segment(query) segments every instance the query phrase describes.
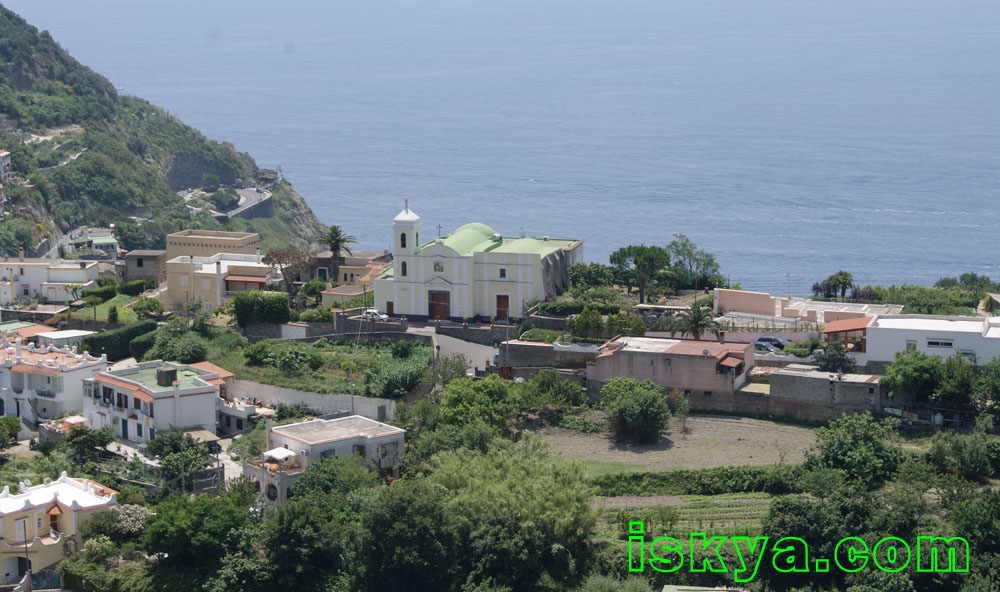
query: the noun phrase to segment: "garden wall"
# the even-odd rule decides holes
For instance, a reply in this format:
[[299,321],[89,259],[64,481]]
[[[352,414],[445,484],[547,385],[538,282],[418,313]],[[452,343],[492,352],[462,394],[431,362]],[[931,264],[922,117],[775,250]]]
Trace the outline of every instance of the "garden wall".
[[[264,384],[246,380],[236,379],[231,391],[236,396],[245,396],[255,399],[268,406],[275,406],[279,403],[306,407],[320,414],[334,413],[352,410],[351,396],[318,393]],[[354,396],[354,414],[377,420],[394,419],[395,401],[387,399]]]

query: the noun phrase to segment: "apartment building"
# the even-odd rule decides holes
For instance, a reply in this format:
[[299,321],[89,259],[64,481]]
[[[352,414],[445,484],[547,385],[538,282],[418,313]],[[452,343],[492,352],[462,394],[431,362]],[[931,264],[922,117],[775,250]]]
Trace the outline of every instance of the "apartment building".
[[18,338],[9,341],[7,333],[0,336],[0,414],[21,418],[30,423],[52,418],[82,412],[83,406],[84,382],[107,369],[107,356],[95,357],[85,353],[77,353],[68,347],[60,349],[53,346],[36,347],[34,343],[25,344]]
[[84,394],[83,415],[95,429],[110,425],[118,438],[142,444],[155,438],[157,433],[175,428],[201,428],[214,433],[216,426],[216,410],[219,398],[218,385],[212,382],[220,379],[217,373],[192,366],[157,361],[144,362],[132,368],[102,372],[84,382]]
[[134,281],[152,276],[158,284],[166,281],[166,250],[134,250],[128,252],[125,257],[125,281]]
[[0,305],[6,306],[16,302],[34,299],[42,299],[50,303],[68,303],[85,290],[95,288],[99,272],[98,261],[72,261],[56,259],[32,258],[19,257],[15,260],[5,258],[0,264]]
[[166,260],[169,261],[181,256],[194,257],[211,257],[219,253],[228,253],[250,255],[259,254],[261,241],[260,235],[256,233],[236,232],[205,230],[183,230],[166,236]]
[[260,290],[269,284],[281,282],[280,274],[270,266],[262,263],[259,253],[253,255],[226,253],[218,253],[210,257],[182,256],[167,261],[167,291],[161,296],[161,300],[166,307],[181,311],[189,302],[200,302],[206,310],[223,305],[231,300],[239,292],[249,290]]

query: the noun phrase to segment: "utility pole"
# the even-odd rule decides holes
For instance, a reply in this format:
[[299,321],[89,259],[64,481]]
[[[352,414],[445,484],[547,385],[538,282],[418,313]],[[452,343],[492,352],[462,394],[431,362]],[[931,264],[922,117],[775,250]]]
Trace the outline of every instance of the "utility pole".
[[353,359],[349,366],[349,379],[351,402],[351,415],[355,415],[354,396],[353,368]]

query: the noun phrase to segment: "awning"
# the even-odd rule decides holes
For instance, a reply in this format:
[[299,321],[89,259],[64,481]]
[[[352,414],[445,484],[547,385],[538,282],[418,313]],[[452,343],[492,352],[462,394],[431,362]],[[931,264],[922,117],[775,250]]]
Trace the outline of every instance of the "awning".
[[835,333],[853,331],[859,331],[865,329],[872,321],[872,317],[860,317],[856,318],[835,320],[829,323],[823,330],[824,333]]
[[270,450],[263,453],[263,456],[270,458],[277,461],[281,461],[296,455],[294,452],[285,448],[277,448]]
[[263,276],[256,276],[234,275],[227,275],[225,278],[226,281],[236,281],[254,283],[266,283],[267,278]]
[[729,356],[725,358],[719,363],[723,366],[731,367],[736,368],[744,361],[738,358]]

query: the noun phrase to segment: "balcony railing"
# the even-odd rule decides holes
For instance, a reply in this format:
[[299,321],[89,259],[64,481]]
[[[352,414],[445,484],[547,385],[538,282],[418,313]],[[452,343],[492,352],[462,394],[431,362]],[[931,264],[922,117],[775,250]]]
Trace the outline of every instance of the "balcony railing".
[[50,389],[35,389],[35,394],[42,397],[51,398],[55,398],[57,391]]

